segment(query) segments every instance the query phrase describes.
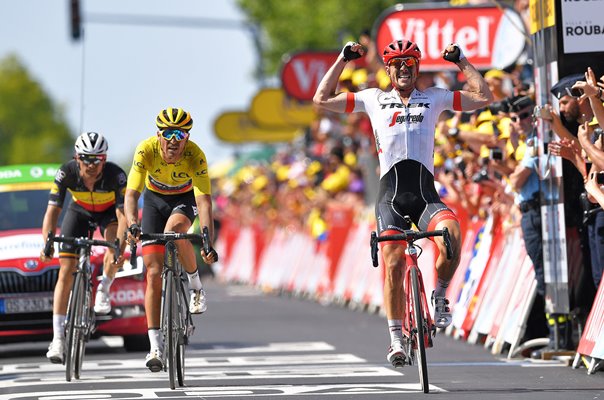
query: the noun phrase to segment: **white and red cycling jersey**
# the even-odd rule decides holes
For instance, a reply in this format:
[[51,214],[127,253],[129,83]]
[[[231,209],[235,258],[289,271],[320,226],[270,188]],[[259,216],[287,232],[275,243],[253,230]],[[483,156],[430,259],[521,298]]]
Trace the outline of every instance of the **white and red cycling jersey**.
[[369,115],[375,138],[380,166],[380,185],[375,207],[377,227],[380,234],[405,230],[410,228],[404,217],[409,216],[412,222],[421,230],[432,230],[438,222],[447,219],[456,219],[454,214],[441,200],[434,186],[434,132],[440,113],[445,110],[461,110],[461,94],[444,89],[432,87],[422,91],[414,89],[409,99],[408,104],[404,105],[398,93],[394,90],[387,92],[375,88],[347,94],[346,112],[365,112]]
[[409,159],[421,162],[433,175],[434,171],[434,137],[435,127],[442,110],[461,110],[461,96],[459,92],[435,87],[431,87],[422,92],[414,88],[407,105],[404,105],[398,93],[394,90],[385,92],[377,88],[366,89],[355,93],[348,93],[346,112],[366,112],[370,118],[375,138],[380,166],[380,177],[384,176],[398,161]]

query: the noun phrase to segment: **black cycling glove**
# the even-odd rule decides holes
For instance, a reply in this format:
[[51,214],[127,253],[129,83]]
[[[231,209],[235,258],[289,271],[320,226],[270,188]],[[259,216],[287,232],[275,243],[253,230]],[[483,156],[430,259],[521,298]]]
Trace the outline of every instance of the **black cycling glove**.
[[342,59],[346,62],[357,59],[361,57],[361,54],[358,52],[352,51],[351,47],[357,43],[353,42],[349,41],[351,42],[346,43],[340,55]]
[[141,227],[137,224],[132,224],[128,229],[128,230],[132,236],[136,237],[140,236],[141,232]]
[[450,44],[454,47],[453,51],[449,51],[445,50],[444,53],[443,58],[448,61],[455,63],[457,63],[463,59],[466,58],[458,44]]

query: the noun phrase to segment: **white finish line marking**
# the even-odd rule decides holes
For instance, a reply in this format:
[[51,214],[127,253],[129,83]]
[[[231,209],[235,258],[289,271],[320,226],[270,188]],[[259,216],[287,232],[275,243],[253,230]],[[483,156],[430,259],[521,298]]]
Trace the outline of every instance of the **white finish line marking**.
[[[311,366],[295,367],[285,369],[281,368],[263,369],[198,369],[186,368],[186,382],[190,384],[195,381],[220,380],[220,381],[237,380],[279,379],[338,378],[382,377],[393,376],[403,376],[402,372],[396,371],[391,368],[379,366],[323,366],[319,369]],[[83,371],[83,375],[77,382],[88,384],[105,382],[110,381],[114,383],[129,382],[157,381],[159,379],[167,379],[167,374],[162,372],[154,374],[146,371],[141,367],[138,372],[129,373],[117,372],[118,378],[109,373],[100,375],[98,371]],[[50,374],[46,374],[44,378],[36,379],[30,376],[3,381],[3,387],[33,386],[65,383],[64,371]]]
[[[164,387],[160,388],[133,389],[127,388],[122,389],[100,390],[70,391],[68,396],[59,391],[32,392],[6,395],[3,399],[9,400],[25,398],[36,398],[40,400],[57,400],[115,398],[165,398],[181,396],[208,397],[243,397],[297,395],[362,395],[408,393],[422,393],[420,384],[416,384],[383,384],[301,385],[238,386],[207,388],[187,388],[173,391]],[[446,392],[442,388],[430,385],[430,392]]]
[[[315,355],[286,355],[242,357],[191,357],[186,359],[186,368],[205,367],[261,366],[272,365],[284,365],[335,364],[363,363],[365,360],[352,354],[319,354]],[[97,362],[93,361],[84,361],[82,368],[85,376],[85,371],[114,371],[128,369],[144,369],[144,359],[136,360],[132,359],[128,360],[102,361]],[[0,379],[3,375],[10,374],[20,374],[35,373],[35,374],[59,371],[64,373],[65,367],[59,364],[51,364],[46,362],[43,364],[22,364],[4,365],[0,371]]]
[[254,346],[230,347],[227,345],[214,345],[211,349],[195,350],[187,348],[186,354],[203,354],[222,353],[226,352],[231,353],[247,353],[270,352],[299,352],[322,351],[333,351],[335,348],[331,345],[325,342],[284,342],[280,343],[271,343],[267,345],[259,346]]

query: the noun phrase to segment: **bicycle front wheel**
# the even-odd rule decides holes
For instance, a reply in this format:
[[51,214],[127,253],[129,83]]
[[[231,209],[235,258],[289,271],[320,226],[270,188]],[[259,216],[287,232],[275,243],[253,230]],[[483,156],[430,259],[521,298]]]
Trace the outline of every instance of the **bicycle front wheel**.
[[82,314],[78,330],[78,337],[76,349],[75,360],[74,376],[76,379],[80,379],[86,344],[88,342],[92,327],[94,317],[91,305],[91,292],[89,287],[85,284],[81,289],[82,296],[81,309]]
[[415,340],[417,345],[415,350],[421,386],[424,393],[428,393],[429,391],[428,371],[427,367],[425,334],[426,334],[424,314],[421,301],[419,280],[418,273],[416,268],[411,268],[411,275],[412,296],[413,304],[413,316],[416,332]]
[[188,300],[182,279],[177,284],[178,292],[177,296],[178,300],[178,334],[177,357],[176,362],[178,382],[180,386],[184,386],[185,366],[185,349],[188,339],[187,335],[188,335],[187,329],[188,323],[191,323],[188,307]]
[[[80,327],[82,322],[84,311],[83,307],[85,283],[81,273],[77,273],[75,277],[70,296],[67,313],[66,332],[66,379],[69,383],[73,377],[79,378],[79,372],[80,368],[75,366],[80,362],[80,354],[83,350],[79,350],[83,344]],[[76,374],[76,367],[77,369],[77,377]]]
[[177,378],[177,347],[178,343],[177,328],[175,319],[177,318],[176,301],[176,289],[174,281],[174,275],[172,270],[168,269],[165,273],[164,307],[163,306],[164,314],[165,337],[164,339],[167,345],[166,352],[166,358],[171,389],[175,389]]

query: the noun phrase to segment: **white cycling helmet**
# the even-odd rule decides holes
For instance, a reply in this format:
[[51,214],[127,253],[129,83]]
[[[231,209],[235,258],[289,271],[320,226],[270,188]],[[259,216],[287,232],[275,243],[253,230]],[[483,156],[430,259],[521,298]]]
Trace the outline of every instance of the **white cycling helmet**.
[[108,149],[108,145],[107,141],[101,134],[94,132],[83,132],[77,139],[75,143],[75,150],[76,154],[95,155],[105,155]]

